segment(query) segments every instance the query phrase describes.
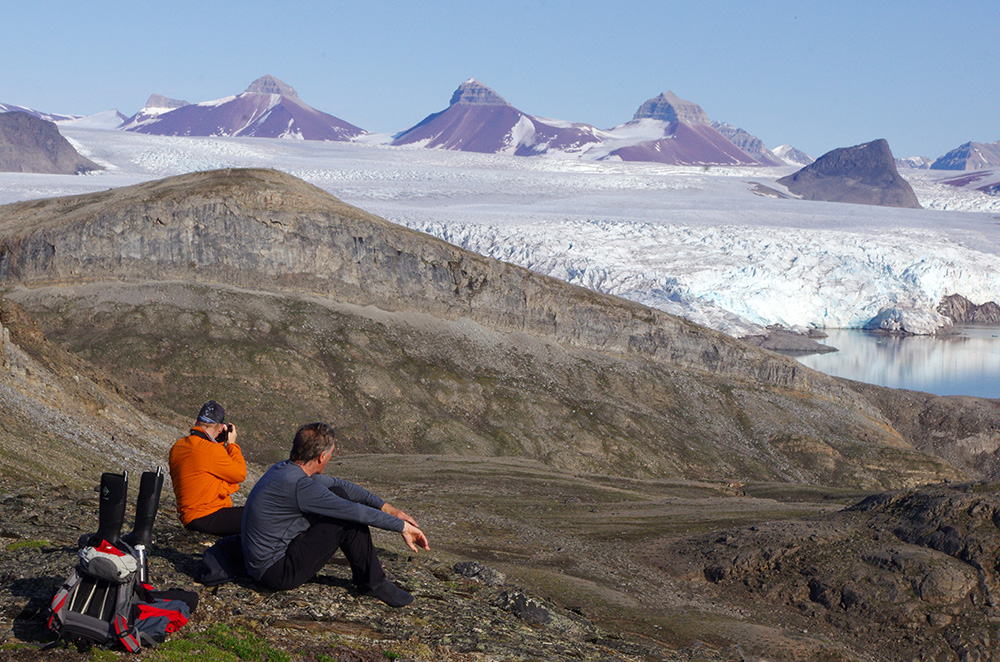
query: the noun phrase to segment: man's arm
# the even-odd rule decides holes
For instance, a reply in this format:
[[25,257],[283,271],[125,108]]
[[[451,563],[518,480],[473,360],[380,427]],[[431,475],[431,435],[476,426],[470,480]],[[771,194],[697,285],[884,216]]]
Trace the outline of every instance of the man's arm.
[[[375,507],[343,498],[332,492],[324,481],[317,481],[316,476],[304,477],[296,483],[295,495],[299,507],[303,512],[365,524],[392,531],[401,532],[407,522],[388,514]],[[379,500],[380,506],[385,502]]]
[[218,451],[212,454],[212,464],[207,469],[210,473],[227,482],[234,483],[241,483],[246,479],[247,471],[246,462],[239,446],[234,442],[230,442],[226,445],[218,444]]
[[381,510],[386,513],[410,523],[414,527],[418,527],[418,525],[414,518],[413,518],[403,511],[393,506],[387,502],[382,505]]

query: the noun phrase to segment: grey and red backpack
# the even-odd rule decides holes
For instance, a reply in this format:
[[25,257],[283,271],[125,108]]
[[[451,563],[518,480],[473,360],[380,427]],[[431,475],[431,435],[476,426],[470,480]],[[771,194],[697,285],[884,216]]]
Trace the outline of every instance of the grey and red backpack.
[[198,602],[198,594],[182,590],[155,591],[147,582],[146,551],[151,542],[153,523],[164,478],[158,468],[157,473],[145,472],[142,477],[134,531],[123,538],[119,536],[127,488],[127,474],[103,474],[101,483],[100,520],[98,533],[81,538],[79,562],[54,595],[50,604],[48,626],[59,636],[49,647],[63,642],[86,646],[110,647],[120,644],[126,651],[137,652],[144,646],[155,646],[188,621]]

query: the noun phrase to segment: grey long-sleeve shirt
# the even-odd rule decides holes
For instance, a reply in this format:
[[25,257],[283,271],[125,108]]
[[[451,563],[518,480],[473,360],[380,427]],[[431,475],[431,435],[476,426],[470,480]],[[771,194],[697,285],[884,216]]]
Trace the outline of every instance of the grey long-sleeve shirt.
[[[307,515],[317,515],[357,522],[401,533],[405,522],[380,510],[385,501],[361,487],[349,481],[316,474],[310,477],[294,462],[287,460],[272,466],[253,487],[246,501],[242,523],[242,543],[245,564],[252,577],[258,579],[275,563],[284,557],[288,546],[294,538],[309,528],[311,523]],[[344,489],[351,499],[346,500],[329,491],[334,485]]]

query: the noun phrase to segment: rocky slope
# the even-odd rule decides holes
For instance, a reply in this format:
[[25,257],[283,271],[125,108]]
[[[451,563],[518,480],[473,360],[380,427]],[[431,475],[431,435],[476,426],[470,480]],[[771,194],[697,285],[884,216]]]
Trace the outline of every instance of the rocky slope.
[[[666,314],[486,258],[373,217],[287,175],[269,171],[222,171],[189,175],[91,195],[15,204],[0,209],[0,280],[58,342],[96,363],[146,398],[187,416],[212,396],[248,418],[252,454],[266,460],[303,418],[333,419],[352,448],[400,452],[452,452],[533,457],[566,469],[633,475],[726,476],[874,486],[907,485],[959,475],[954,469],[914,449],[875,406],[841,383],[798,364]],[[201,366],[199,379],[190,379],[192,363]]]
[[909,184],[899,175],[887,141],[881,139],[872,142],[831,151],[797,172],[776,181],[806,200],[814,200],[912,208],[921,208],[917,198]]
[[77,174],[100,169],[98,165],[80,155],[60,133],[54,123],[23,112],[0,113],[0,171],[36,173],[65,174]]
[[1000,306],[995,302],[986,302],[977,305],[968,299],[960,295],[950,295],[943,298],[937,309],[939,313],[951,319],[957,324],[1000,324]]
[[1000,166],[1000,141],[990,143],[968,142],[948,152],[934,161],[929,168],[940,170],[977,170],[993,168]]
[[540,154],[550,151],[577,152],[586,146],[598,142],[596,129],[588,125],[576,123],[564,123],[532,116],[521,111],[511,105],[493,90],[474,79],[469,79],[460,85],[453,94],[448,109],[430,115],[417,124],[394,136],[392,145],[420,144],[426,147],[484,153],[501,153],[528,156]]

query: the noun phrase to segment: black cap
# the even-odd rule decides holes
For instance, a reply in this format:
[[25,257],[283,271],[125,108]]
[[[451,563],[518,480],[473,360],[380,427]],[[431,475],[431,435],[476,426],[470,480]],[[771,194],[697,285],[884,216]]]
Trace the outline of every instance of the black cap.
[[197,417],[198,422],[217,424],[223,424],[225,416],[225,410],[220,404],[213,400],[210,400],[203,405]]

